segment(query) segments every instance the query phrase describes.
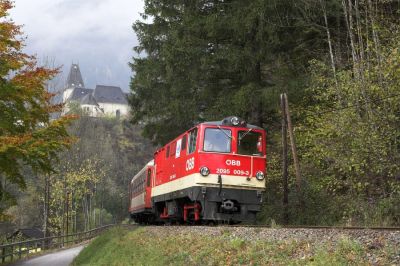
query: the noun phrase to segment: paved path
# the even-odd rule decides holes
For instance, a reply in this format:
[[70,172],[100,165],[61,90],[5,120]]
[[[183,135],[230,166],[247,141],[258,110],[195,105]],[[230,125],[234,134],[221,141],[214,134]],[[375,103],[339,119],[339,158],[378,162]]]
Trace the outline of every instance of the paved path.
[[45,265],[54,266],[68,266],[84,247],[84,245],[83,245],[81,246],[80,246],[64,250],[34,258],[24,261],[18,262],[15,264],[12,265],[14,266],[47,266]]

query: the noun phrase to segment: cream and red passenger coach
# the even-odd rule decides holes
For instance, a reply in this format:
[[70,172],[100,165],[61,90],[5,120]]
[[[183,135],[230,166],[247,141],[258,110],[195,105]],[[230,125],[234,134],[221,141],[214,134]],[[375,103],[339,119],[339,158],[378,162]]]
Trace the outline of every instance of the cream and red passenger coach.
[[130,201],[129,210],[132,218],[138,223],[169,222],[225,221],[234,222],[254,222],[262,202],[262,193],[265,187],[266,153],[266,134],[262,128],[248,124],[244,121],[236,117],[228,117],[221,121],[202,123],[184,133],[154,153],[154,159],[145,166],[132,180],[129,187]]

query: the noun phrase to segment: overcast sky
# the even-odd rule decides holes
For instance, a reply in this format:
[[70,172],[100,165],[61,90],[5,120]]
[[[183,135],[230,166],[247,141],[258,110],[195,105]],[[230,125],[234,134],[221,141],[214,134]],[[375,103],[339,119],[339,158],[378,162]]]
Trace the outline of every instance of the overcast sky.
[[10,13],[12,19],[19,25],[24,24],[23,30],[27,38],[25,52],[36,55],[39,60],[48,57],[55,61],[57,65],[63,65],[63,75],[67,76],[71,63],[79,63],[86,87],[94,88],[96,84],[113,85],[120,86],[124,91],[129,91],[129,83],[132,72],[128,65],[134,53],[131,49],[139,43],[132,28],[132,23],[141,18],[139,13],[143,12],[143,0],[15,0],[15,6]]

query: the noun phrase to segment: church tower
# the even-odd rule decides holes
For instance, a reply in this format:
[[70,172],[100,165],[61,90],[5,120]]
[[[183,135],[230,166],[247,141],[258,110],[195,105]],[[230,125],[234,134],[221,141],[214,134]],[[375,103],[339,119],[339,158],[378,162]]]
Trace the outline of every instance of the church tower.
[[82,88],[84,87],[84,83],[82,77],[78,64],[72,64],[70,69],[66,83],[66,86],[63,95],[63,102],[67,102],[66,101],[70,96],[74,88]]

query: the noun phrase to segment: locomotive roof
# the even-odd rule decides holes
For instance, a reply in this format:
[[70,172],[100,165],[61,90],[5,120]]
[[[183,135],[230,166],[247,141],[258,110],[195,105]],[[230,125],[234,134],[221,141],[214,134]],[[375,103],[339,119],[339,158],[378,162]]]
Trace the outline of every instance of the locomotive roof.
[[[209,121],[211,122],[206,122],[200,123],[206,125],[222,126],[226,126],[228,125],[224,125],[222,121]],[[249,128],[261,130],[263,130],[263,128],[253,125],[249,124],[248,124],[244,127]],[[241,127],[239,126],[231,126],[234,127]]]

